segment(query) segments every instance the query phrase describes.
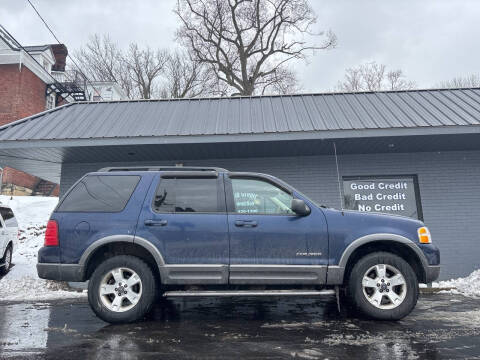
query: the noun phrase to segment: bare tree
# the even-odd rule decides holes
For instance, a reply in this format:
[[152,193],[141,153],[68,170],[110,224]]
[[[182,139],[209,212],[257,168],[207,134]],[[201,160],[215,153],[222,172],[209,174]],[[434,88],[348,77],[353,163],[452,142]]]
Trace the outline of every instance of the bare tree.
[[123,55],[117,44],[112,41],[108,35],[101,36],[96,34],[89,37],[89,41],[85,46],[74,52],[74,56],[82,70],[90,80],[101,81],[108,81],[117,82],[124,91],[128,98],[134,98],[133,84],[127,71]]
[[389,71],[386,76],[387,88],[389,90],[403,90],[412,89],[416,87],[416,84],[412,81],[410,81],[406,80],[404,75],[403,74],[402,70],[398,69],[397,70]]
[[261,94],[264,95],[267,93],[284,94],[290,94],[299,92],[301,89],[301,87],[295,73],[288,68],[284,67],[279,67],[275,72],[270,78],[270,79],[260,84],[262,89]]
[[169,98],[187,98],[203,96],[210,94],[214,94],[215,84],[212,80],[212,74],[206,66],[196,61],[186,52],[175,51],[174,53],[168,55],[163,76],[164,80],[163,82],[162,97]]
[[408,81],[403,73],[400,69],[390,71],[386,72],[386,66],[375,62],[369,62],[356,67],[346,69],[344,80],[338,82],[337,90],[350,92],[367,91],[392,90],[404,90],[416,88],[416,84],[412,81]]
[[354,92],[363,91],[364,84],[361,70],[358,66],[357,68],[352,68],[346,69],[345,75],[343,81],[338,83],[337,88],[341,91],[352,91]]
[[142,99],[149,99],[158,95],[160,90],[157,84],[162,73],[165,69],[168,57],[168,53],[164,50],[153,51],[148,47],[144,49],[140,49],[138,45],[132,42],[129,47],[127,53],[124,57],[124,62],[126,63],[126,67],[132,82],[136,88]]
[[374,62],[368,64],[360,66],[360,70],[362,81],[363,79],[364,87],[369,91],[374,91],[382,89],[382,83],[385,77],[385,65],[381,64],[380,65]]
[[131,99],[148,99],[159,95],[159,81],[167,60],[167,53],[163,50],[154,51],[147,47],[142,49],[136,44],[132,43],[126,52],[119,48],[117,44],[106,35],[102,37],[98,35],[94,35],[89,38],[89,42],[74,53],[78,63],[90,80],[103,81],[112,81],[117,82],[124,91],[127,97]]
[[450,80],[440,82],[436,87],[441,88],[463,88],[480,87],[480,74],[471,74],[471,75],[456,77]]
[[316,20],[316,16],[306,0],[177,0],[177,5],[174,11],[182,22],[176,36],[198,62],[209,65],[220,82],[227,84],[231,93],[242,95],[251,95],[255,93],[277,92],[286,93],[296,82],[295,75],[288,67],[292,60],[306,60],[308,51],[333,48],[336,43],[336,36],[330,31],[317,34],[323,38],[320,44],[308,44],[304,37],[311,34],[311,29]]

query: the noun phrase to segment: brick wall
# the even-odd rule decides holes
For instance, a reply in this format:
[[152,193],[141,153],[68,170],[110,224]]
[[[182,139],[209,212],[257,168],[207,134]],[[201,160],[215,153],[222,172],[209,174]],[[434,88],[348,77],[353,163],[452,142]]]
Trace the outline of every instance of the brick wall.
[[3,184],[13,184],[27,188],[33,189],[37,182],[38,182],[38,178],[34,176],[15,169],[6,167],[4,170],[2,181]]
[[[42,187],[44,188],[36,189],[37,184],[39,183],[41,179],[37,177],[27,173],[5,166],[2,179],[2,194],[5,195],[33,195],[31,194],[37,195],[42,192],[46,195],[50,192],[50,187],[53,183],[55,186],[49,195],[59,197],[60,188],[59,185],[48,181],[48,188]],[[38,193],[33,193],[35,189]]]
[[0,65],[0,126],[16,120],[41,112],[45,110],[46,102],[45,91],[46,93],[46,84],[31,71],[23,65],[20,72],[18,64],[9,64],[5,65]]
[[[343,155],[338,157],[341,176],[418,174],[420,195],[425,223],[430,227],[434,242],[440,247],[442,267],[441,278],[444,279],[467,275],[474,270],[480,268],[480,213],[478,209],[480,202],[480,151],[453,152]],[[232,171],[248,171],[269,173],[284,180],[316,201],[336,208],[340,207],[335,161],[333,156],[300,156],[296,157],[213,159],[194,161],[147,162],[152,165],[173,165],[180,162],[187,166],[214,166],[223,167]],[[65,192],[73,183],[86,173],[108,166],[142,166],[141,162],[135,163],[87,163],[63,164],[61,174],[61,194]]]
[[[24,65],[20,69],[18,64],[9,64],[5,65],[0,65],[0,126],[37,113],[44,111],[46,106],[46,84]],[[33,189],[35,184],[40,180],[36,177],[18,170],[6,167],[4,170],[3,180],[3,184],[7,185],[11,184],[29,189]],[[53,192],[58,194],[58,188]]]
[[59,197],[60,193],[60,185],[58,184],[56,184],[56,186],[52,193],[51,192],[51,196],[58,197]]

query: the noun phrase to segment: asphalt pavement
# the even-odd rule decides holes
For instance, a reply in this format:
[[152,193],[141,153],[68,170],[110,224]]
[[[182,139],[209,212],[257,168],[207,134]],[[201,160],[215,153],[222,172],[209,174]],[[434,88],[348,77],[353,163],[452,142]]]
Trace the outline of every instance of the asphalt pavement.
[[359,318],[351,311],[337,312],[335,298],[309,299],[289,298],[196,298],[165,300],[159,303],[149,318],[139,323],[124,325],[109,325],[96,318],[85,299],[31,303],[0,303],[0,359],[177,359],[348,359],[480,359],[480,299],[470,299],[458,295],[433,294],[422,295],[414,312],[400,322],[377,322]]

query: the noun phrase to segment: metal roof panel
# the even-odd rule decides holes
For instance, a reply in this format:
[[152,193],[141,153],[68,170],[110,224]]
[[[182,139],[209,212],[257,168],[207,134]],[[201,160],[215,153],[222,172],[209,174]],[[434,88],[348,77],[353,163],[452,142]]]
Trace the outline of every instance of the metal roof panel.
[[174,136],[197,136],[255,134],[347,130],[431,127],[480,125],[480,88],[464,89],[419,90],[382,92],[307,94],[276,96],[263,96],[220,98],[95,102],[70,104],[17,121],[0,127],[0,141],[23,140],[49,140],[131,138]]

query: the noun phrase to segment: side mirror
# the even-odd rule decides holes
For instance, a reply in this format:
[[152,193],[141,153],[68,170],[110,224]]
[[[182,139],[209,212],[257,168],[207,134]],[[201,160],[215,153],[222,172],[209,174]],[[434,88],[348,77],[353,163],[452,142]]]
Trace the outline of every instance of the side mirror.
[[291,206],[292,211],[296,213],[296,214],[300,216],[304,216],[309,215],[311,211],[304,201],[305,200],[297,199],[292,199]]

